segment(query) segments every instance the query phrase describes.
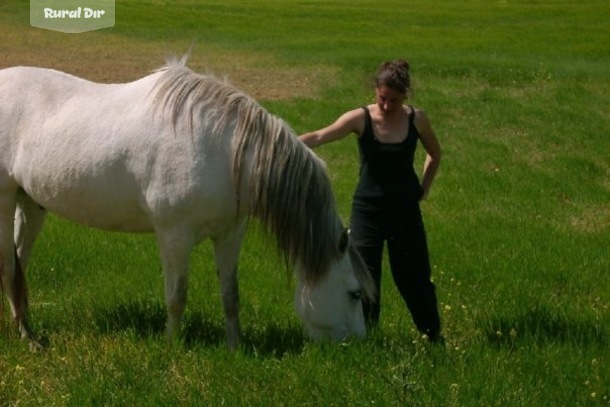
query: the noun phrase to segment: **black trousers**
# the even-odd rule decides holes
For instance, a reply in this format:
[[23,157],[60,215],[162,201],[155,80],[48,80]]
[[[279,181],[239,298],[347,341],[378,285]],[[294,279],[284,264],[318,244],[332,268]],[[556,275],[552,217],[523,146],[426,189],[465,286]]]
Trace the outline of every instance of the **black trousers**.
[[364,314],[369,324],[377,326],[380,314],[381,292],[382,256],[386,242],[392,275],[396,285],[411,314],[413,320],[418,330],[433,339],[440,337],[440,322],[435,287],[430,279],[431,273],[428,248],[424,226],[418,201],[398,207],[354,200],[350,224],[353,241],[368,267],[376,283],[377,293],[376,302],[364,302]]

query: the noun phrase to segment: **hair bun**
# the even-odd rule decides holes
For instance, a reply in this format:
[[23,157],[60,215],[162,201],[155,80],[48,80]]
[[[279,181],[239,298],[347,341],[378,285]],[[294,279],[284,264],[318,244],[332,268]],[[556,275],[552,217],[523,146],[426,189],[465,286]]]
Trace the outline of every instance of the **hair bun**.
[[410,65],[405,59],[398,59],[396,60],[383,62],[378,69],[376,80],[376,86],[387,86],[405,94],[407,97],[410,93],[410,77],[409,73]]

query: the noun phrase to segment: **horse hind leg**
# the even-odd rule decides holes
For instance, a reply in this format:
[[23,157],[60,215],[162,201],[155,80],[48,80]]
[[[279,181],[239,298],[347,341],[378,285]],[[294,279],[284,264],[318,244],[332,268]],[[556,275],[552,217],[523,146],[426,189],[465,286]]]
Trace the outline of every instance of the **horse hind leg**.
[[28,293],[26,280],[24,272],[17,254],[17,248],[14,246],[14,256],[12,261],[3,262],[4,266],[9,265],[8,269],[12,269],[12,272],[5,273],[6,267],[3,268],[2,273],[1,285],[9,300],[12,315],[20,331],[22,338],[29,340],[32,336],[28,321]]
[[16,198],[8,199],[9,194],[4,194],[4,199],[0,201],[0,288],[7,296],[11,312],[22,338],[29,341],[31,348],[36,349],[40,347],[30,327],[28,317],[28,294],[25,273],[26,265],[35,240],[42,226],[46,210],[42,209],[22,191],[18,191]]
[[[28,341],[30,349],[34,351],[43,347],[33,333],[29,325],[28,310],[28,293],[25,274],[18,256],[16,245],[14,248],[14,254],[10,259],[0,258],[0,292],[4,292],[8,299],[12,316],[19,330],[22,339]],[[0,312],[3,311],[3,307],[1,307]]]
[[15,235],[14,255],[15,261],[15,290],[18,294],[15,300],[17,304],[22,304],[17,307],[16,319],[22,338],[30,340],[31,347],[37,347],[40,345],[35,340],[28,321],[29,318],[28,311],[27,287],[25,274],[28,262],[36,239],[43,225],[46,214],[46,210],[40,206],[21,190],[18,193],[15,215],[15,227],[14,231]]
[[35,242],[43,226],[47,211],[22,191],[19,191],[15,216],[15,245],[17,250],[17,254],[24,272],[25,272]]
[[18,327],[22,337],[26,339],[32,339],[33,335],[29,327],[27,316],[28,312],[28,307],[27,292],[25,274],[18,257],[14,239],[15,218],[17,205],[17,195],[14,190],[5,191],[0,192],[0,288],[4,293],[7,296],[12,315]]

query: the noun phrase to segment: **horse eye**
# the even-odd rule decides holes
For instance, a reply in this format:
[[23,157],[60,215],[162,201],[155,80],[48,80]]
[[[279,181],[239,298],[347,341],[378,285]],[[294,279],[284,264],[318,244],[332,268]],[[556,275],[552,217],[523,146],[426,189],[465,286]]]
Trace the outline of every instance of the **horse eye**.
[[349,291],[349,295],[352,300],[357,301],[361,300],[362,296],[362,294],[361,290],[352,290],[354,291]]

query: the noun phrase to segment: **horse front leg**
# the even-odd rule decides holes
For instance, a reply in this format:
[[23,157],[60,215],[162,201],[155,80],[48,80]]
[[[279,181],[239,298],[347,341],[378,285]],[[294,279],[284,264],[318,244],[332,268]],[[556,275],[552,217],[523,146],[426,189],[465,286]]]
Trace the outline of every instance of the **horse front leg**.
[[189,258],[194,245],[189,232],[182,230],[175,230],[170,232],[157,233],[158,242],[160,251],[163,269],[165,286],[165,299],[168,316],[166,330],[168,339],[173,342],[180,334],[181,321],[186,305],[188,281]]
[[240,223],[237,227],[222,237],[213,239],[214,245],[214,253],[220,282],[222,299],[225,317],[225,321],[227,338],[227,345],[230,350],[235,350],[239,346],[240,340],[239,303],[239,295],[237,273],[238,256],[246,226],[245,221]]

